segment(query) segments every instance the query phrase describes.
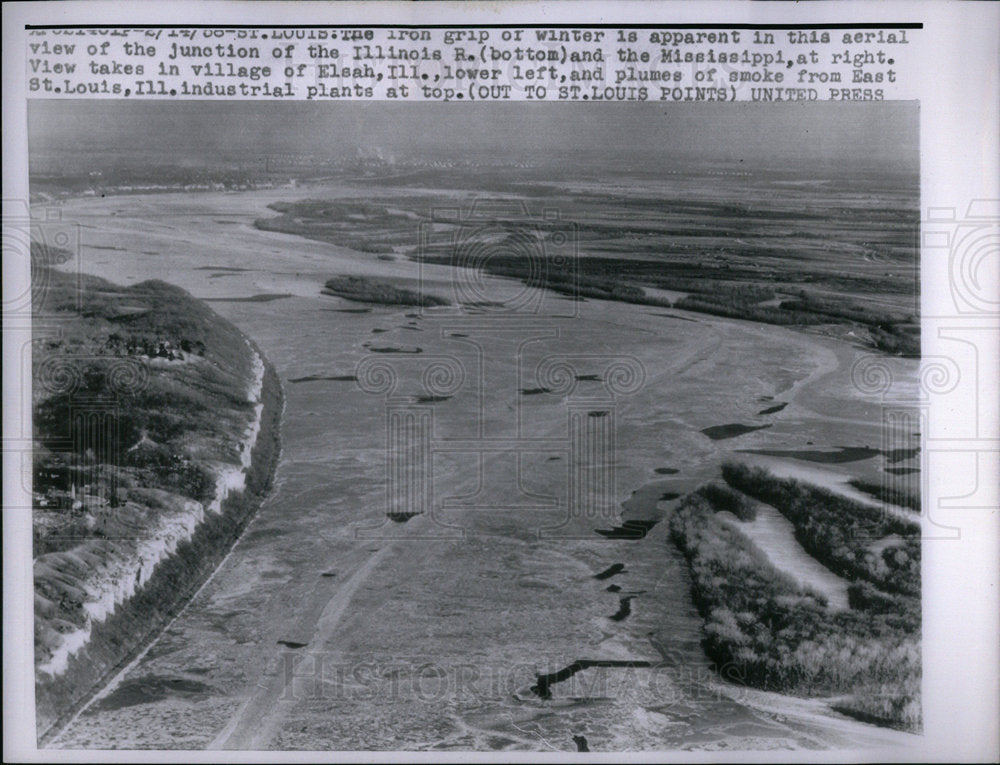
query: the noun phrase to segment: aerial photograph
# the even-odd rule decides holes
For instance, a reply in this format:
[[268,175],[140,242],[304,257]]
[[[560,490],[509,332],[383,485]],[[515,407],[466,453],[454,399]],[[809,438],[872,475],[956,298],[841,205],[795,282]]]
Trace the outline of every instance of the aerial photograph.
[[55,750],[261,750],[417,752],[683,752],[883,750],[921,745],[921,481],[918,103],[445,103],[31,99],[28,105],[32,303],[32,494],[35,708],[38,746]]

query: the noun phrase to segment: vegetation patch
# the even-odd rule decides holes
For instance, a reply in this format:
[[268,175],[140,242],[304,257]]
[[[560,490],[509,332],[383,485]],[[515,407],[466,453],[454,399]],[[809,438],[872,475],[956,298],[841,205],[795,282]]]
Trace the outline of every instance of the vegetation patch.
[[225,297],[205,298],[206,302],[248,302],[252,303],[261,302],[271,302],[282,299],[293,297],[292,293],[262,293],[244,297]]
[[888,312],[863,305],[854,301],[840,299],[834,300],[822,299],[805,291],[800,291],[798,299],[781,302],[780,309],[801,313],[810,313],[840,322],[850,322],[867,328],[870,336],[870,344],[878,349],[890,354],[916,358],[920,356],[920,345],[919,322],[915,316]]
[[[778,478],[765,469],[727,462],[722,469],[723,478],[731,487],[773,506],[793,523],[796,538],[805,550],[835,574],[853,581],[866,581],[887,592],[920,596],[920,525],[875,506],[845,498],[832,492],[791,479]],[[876,543],[890,538],[896,543],[881,545]]]
[[921,504],[919,495],[907,490],[894,486],[855,479],[848,482],[851,486],[884,502],[902,507],[905,507],[917,513],[921,512]]
[[848,610],[830,610],[824,597],[806,588],[775,567],[747,536],[715,514],[731,500],[716,490],[703,488],[685,497],[670,517],[670,537],[683,553],[692,573],[692,598],[704,621],[703,647],[724,678],[767,690],[813,696],[846,696],[837,700],[837,709],[882,724],[915,731],[920,725],[919,596],[884,593],[868,583],[853,589]]
[[322,294],[338,297],[354,301],[388,305],[419,306],[425,307],[449,305],[448,301],[442,298],[408,289],[397,287],[388,283],[360,276],[339,276],[330,279],[325,283]]
[[747,496],[740,492],[732,489],[724,483],[716,482],[711,482],[700,487],[696,492],[710,503],[716,511],[726,511],[731,513],[740,520],[748,522],[755,520],[757,513],[756,506]]
[[[860,341],[889,354],[918,358],[920,352],[919,323],[914,316],[877,310],[847,299],[824,300],[802,290],[797,298],[774,303],[776,296],[773,287],[761,281],[764,275],[758,270],[729,267],[722,279],[718,269],[701,268],[693,265],[627,258],[577,257],[570,258],[539,255],[496,255],[476,261],[451,254],[424,252],[421,257],[423,262],[460,267],[477,267],[493,275],[518,279],[529,286],[545,288],[576,299],[592,298],[683,309],[725,317],[786,326],[842,325],[855,330]],[[510,231],[506,241],[494,245],[499,252],[525,249],[523,232]],[[675,302],[647,294],[644,287],[690,293]]]
[[[406,173],[368,182],[398,186],[419,185],[419,178],[451,190],[470,187],[516,194],[525,202],[549,189],[552,201],[566,211],[568,221],[555,224],[524,219],[523,213],[495,210],[458,227],[434,221],[430,212],[445,199],[428,195],[354,199],[282,201],[269,205],[277,216],[254,221],[257,228],[302,236],[387,258],[404,253],[429,263],[479,270],[557,292],[568,300],[599,299],[671,307],[671,301],[648,291],[655,289],[683,293],[674,307],[731,318],[781,325],[840,328],[860,343],[893,355],[919,355],[919,322],[911,308],[917,289],[914,237],[919,223],[915,195],[895,197],[880,207],[855,201],[859,182],[881,189],[881,179],[841,179],[824,188],[808,213],[787,189],[769,201],[757,200],[750,206],[743,199],[696,200],[657,196],[569,193],[551,178],[523,182],[524,168],[509,176],[502,171],[477,171],[474,178],[461,172],[412,168]],[[415,232],[421,223],[435,225],[431,240],[415,246]],[[847,274],[841,266],[845,258],[862,265]],[[900,178],[900,183],[913,185],[912,177]]]
[[[406,213],[396,208],[367,201],[343,200],[307,200],[292,202],[275,202],[267,207],[280,214],[275,217],[254,220],[254,225],[257,229],[302,236],[375,255],[391,255],[394,250],[393,244],[405,244],[412,238],[415,223]],[[401,199],[395,204],[412,206],[418,201]]]

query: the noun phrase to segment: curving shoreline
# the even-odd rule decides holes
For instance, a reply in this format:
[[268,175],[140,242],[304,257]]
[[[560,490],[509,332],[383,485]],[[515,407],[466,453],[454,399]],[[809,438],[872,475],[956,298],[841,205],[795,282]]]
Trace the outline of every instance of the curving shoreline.
[[93,600],[87,603],[87,626],[68,634],[51,660],[36,668],[36,728],[39,745],[46,743],[113,676],[147,646],[187,604],[229,552],[270,491],[280,454],[280,430],[284,396],[278,375],[256,344],[244,335],[252,360],[254,375],[246,398],[255,403],[254,415],[239,444],[240,466],[220,465],[213,501],[204,505],[193,500],[185,504],[185,514],[163,519],[156,530],[129,559],[130,566],[136,566],[136,577],[115,578],[105,566],[103,586],[87,587]]

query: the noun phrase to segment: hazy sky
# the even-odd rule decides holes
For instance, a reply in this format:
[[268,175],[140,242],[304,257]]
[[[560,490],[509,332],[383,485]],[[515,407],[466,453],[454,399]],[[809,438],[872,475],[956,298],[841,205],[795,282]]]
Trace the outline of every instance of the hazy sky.
[[580,157],[625,153],[649,158],[652,165],[674,157],[745,159],[750,164],[807,158],[858,166],[885,165],[915,171],[919,147],[917,102],[707,103],[456,103],[209,101],[33,100],[29,101],[29,133],[31,152],[92,151],[144,151],[190,161],[225,153],[305,152],[352,156],[379,151],[399,157],[487,152],[510,158],[525,154],[577,152]]

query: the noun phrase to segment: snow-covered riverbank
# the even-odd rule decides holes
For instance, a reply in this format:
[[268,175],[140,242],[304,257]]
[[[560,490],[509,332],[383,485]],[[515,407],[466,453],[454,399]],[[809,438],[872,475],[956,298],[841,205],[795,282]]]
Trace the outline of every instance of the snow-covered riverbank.
[[253,416],[238,445],[240,465],[222,464],[218,466],[214,499],[207,505],[166,492],[156,492],[166,508],[141,539],[121,540],[119,544],[104,548],[98,564],[74,551],[44,554],[35,560],[35,573],[77,578],[82,573],[82,579],[75,582],[87,595],[82,609],[86,612],[86,625],[60,634],[59,642],[51,647],[51,656],[37,664],[37,671],[53,677],[67,671],[70,658],[89,642],[94,624],[103,622],[149,581],[160,562],[174,554],[179,544],[190,539],[204,519],[206,512],[220,514],[223,501],[233,493],[244,490],[252,453],[261,429],[261,418],[264,406],[261,398],[265,371],[264,359],[248,344],[252,359],[253,374],[246,398],[254,405]]

